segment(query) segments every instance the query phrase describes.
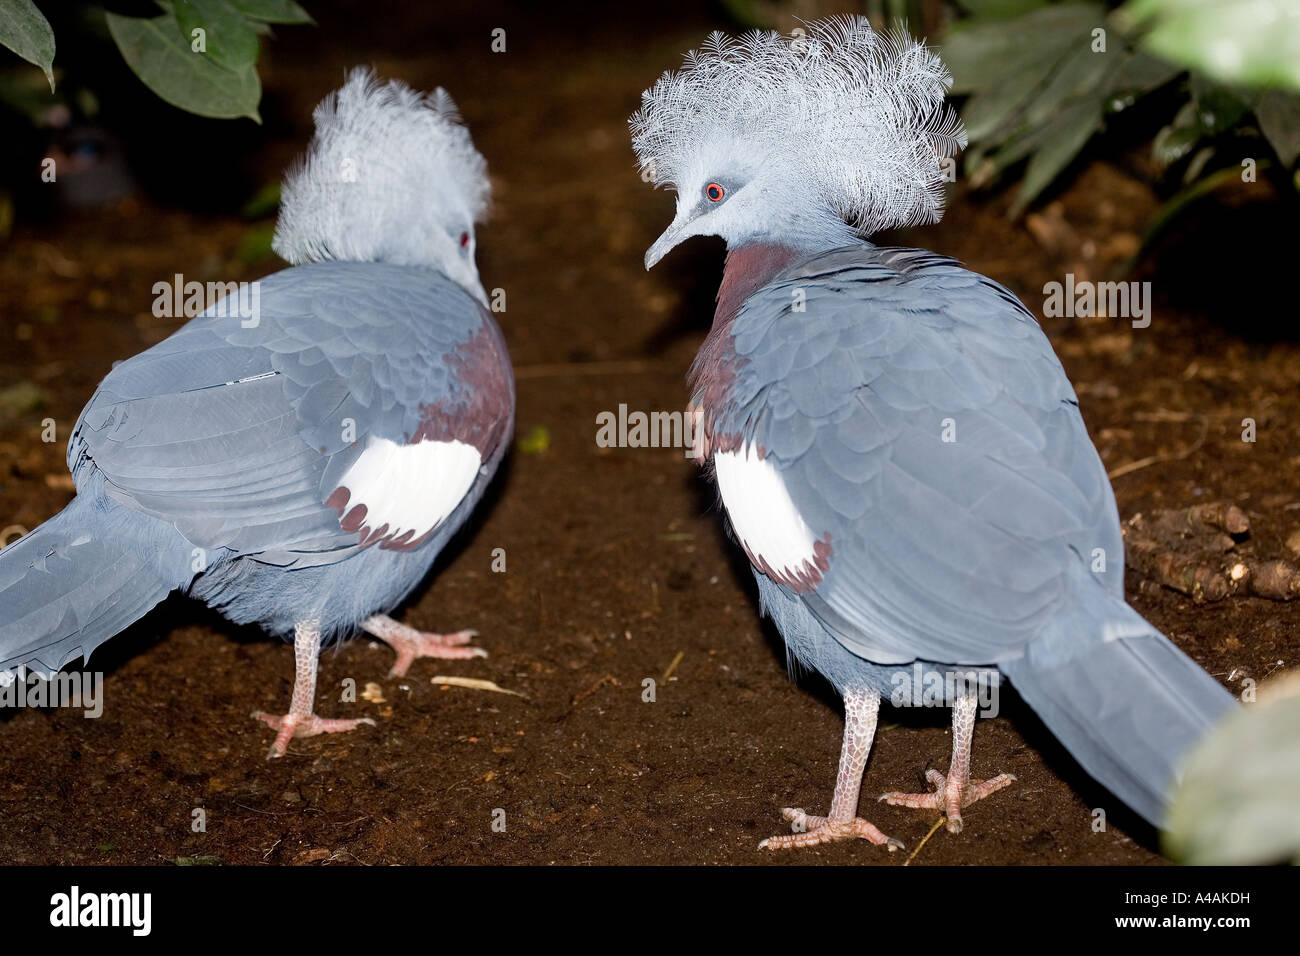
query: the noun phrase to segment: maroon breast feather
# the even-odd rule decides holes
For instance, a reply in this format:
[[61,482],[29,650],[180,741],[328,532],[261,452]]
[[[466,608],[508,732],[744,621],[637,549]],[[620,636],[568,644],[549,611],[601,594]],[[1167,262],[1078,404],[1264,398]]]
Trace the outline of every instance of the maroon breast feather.
[[733,327],[736,316],[745,301],[801,255],[797,249],[779,244],[754,243],[729,250],[718,294],[714,322],[691,367],[688,377],[692,396],[692,409],[700,410],[696,451],[699,462],[703,465],[714,452],[735,450],[741,446],[740,433],[719,432],[716,427],[718,415],[730,399],[737,373],[746,360],[735,352]]

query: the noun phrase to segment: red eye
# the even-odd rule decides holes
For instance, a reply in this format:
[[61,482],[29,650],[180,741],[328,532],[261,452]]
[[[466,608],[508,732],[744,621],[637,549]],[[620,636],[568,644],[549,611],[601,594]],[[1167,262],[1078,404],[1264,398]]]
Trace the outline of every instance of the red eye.
[[470,243],[470,236],[468,232],[463,232],[460,238],[460,246],[463,248],[467,248]]
[[705,194],[710,201],[715,203],[721,201],[725,194],[725,189],[717,183],[709,183],[705,188]]

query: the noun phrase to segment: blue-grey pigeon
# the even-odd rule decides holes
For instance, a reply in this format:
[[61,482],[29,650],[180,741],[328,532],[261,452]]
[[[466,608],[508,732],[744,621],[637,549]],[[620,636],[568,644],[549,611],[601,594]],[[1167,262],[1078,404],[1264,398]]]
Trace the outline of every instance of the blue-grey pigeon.
[[951,832],[961,830],[961,808],[1013,782],[1007,773],[985,781],[970,780],[970,745],[980,694],[1006,676],[1085,769],[1149,821],[1158,824],[1183,754],[1235,704],[1228,693],[1124,602],[1122,534],[1113,495],[1064,370],[1033,317],[1007,289],[939,254],[866,242],[880,229],[939,220],[945,160],[966,144],[964,130],[943,101],[951,80],[938,56],[903,32],[876,35],[863,17],[812,23],[788,36],[755,32],[736,41],[717,34],[647,91],[629,126],[644,175],[677,190],[676,218],[644,257],[647,269],[690,235],[720,235],[728,249],[713,327],[691,369],[697,452],[713,473],[731,527],[753,566],[763,606],[784,637],[791,662],[824,674],[845,699],[846,726],[836,785],[828,817],[785,809],[795,833],[763,841],[768,848],[804,847],[851,836],[901,846],[855,813],[882,694],[899,704],[933,703],[953,709],[953,746],[949,773],[929,772],[933,793],[884,795],[888,802],[945,812]]
[[514,415],[514,381],[503,337],[489,311],[475,263],[475,225],[489,202],[486,166],[445,91],[423,95],[398,82],[385,83],[358,69],[315,110],[316,133],[305,161],[287,175],[273,248],[293,265],[213,305],[158,345],[117,365],[103,381],[75,425],[66,456],[78,493],[63,511],[0,553],[0,674],[11,680],[27,671],[50,674],[122,630],[175,590],[204,601],[237,623],[256,623],[295,642],[296,678],[288,715],[253,714],[278,732],[271,755],[283,755],[291,737],[349,730],[368,719],[320,719],[313,710],[320,647],[362,629],[395,647],[399,676],[417,656],[468,658],[484,652],[467,645],[474,632],[423,633],[385,616],[418,584],[482,495],[508,446]]

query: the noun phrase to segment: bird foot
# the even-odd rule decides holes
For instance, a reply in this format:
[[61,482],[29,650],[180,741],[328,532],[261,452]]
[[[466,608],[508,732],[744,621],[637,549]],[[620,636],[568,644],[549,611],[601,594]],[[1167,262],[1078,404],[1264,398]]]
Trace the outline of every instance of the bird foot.
[[268,759],[281,757],[285,755],[290,740],[295,737],[307,737],[321,734],[351,731],[364,724],[373,726],[377,724],[372,718],[340,719],[328,719],[319,717],[314,714],[300,715],[292,714],[280,715],[257,711],[251,713],[254,719],[260,720],[279,732],[268,754]]
[[391,635],[383,639],[396,651],[397,657],[389,673],[389,677],[400,677],[405,676],[411,664],[418,658],[465,659],[488,656],[486,650],[478,647],[466,646],[479,633],[474,630],[465,630],[448,634],[418,631],[411,628],[411,634],[397,637]]
[[796,808],[783,808],[782,813],[784,819],[791,823],[795,832],[789,835],[771,837],[762,841],[758,847],[772,850],[804,848],[845,839],[861,838],[878,845],[886,845],[890,852],[903,848],[903,843],[882,833],[879,829],[865,819],[857,818],[839,821],[833,821],[826,817],[807,815],[804,810]]
[[389,674],[389,678],[405,676],[411,664],[418,658],[465,659],[488,656],[486,650],[476,647],[466,646],[479,632],[469,629],[447,634],[422,631],[400,623],[384,615],[377,615],[366,620],[362,625],[365,630],[392,647],[397,656]]
[[945,812],[947,819],[947,830],[955,835],[964,829],[960,810],[1010,785],[1016,779],[1013,775],[1005,773],[988,780],[975,780],[943,774],[932,768],[926,773],[927,781],[936,789],[930,793],[918,793],[888,792],[877,798],[891,805]]

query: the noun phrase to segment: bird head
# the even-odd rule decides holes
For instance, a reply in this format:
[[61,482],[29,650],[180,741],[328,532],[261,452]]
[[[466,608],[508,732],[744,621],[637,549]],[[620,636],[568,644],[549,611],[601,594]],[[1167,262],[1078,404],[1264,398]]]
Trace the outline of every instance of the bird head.
[[292,264],[316,261],[373,261],[440,269],[486,305],[486,298],[475,263],[475,225],[486,213],[490,190],[484,159],[475,147],[449,95],[441,88],[426,96],[398,81],[380,82],[368,68],[353,69],[340,89],[328,95],[313,112],[316,130],[305,159],[285,177],[273,249]]
[[939,57],[900,28],[885,34],[874,33],[865,17],[842,17],[805,24],[788,35],[754,31],[736,40],[715,32],[700,50],[689,52],[680,71],[666,73],[643,95],[641,107],[628,122],[644,178],[677,191],[677,211],[673,222],[645,255],[647,270],[682,240],[695,235],[720,235],[731,248],[753,242],[777,242],[814,252],[835,247],[887,228],[939,220],[943,210],[943,161],[965,146],[965,133],[956,115],[943,101],[951,80]]

